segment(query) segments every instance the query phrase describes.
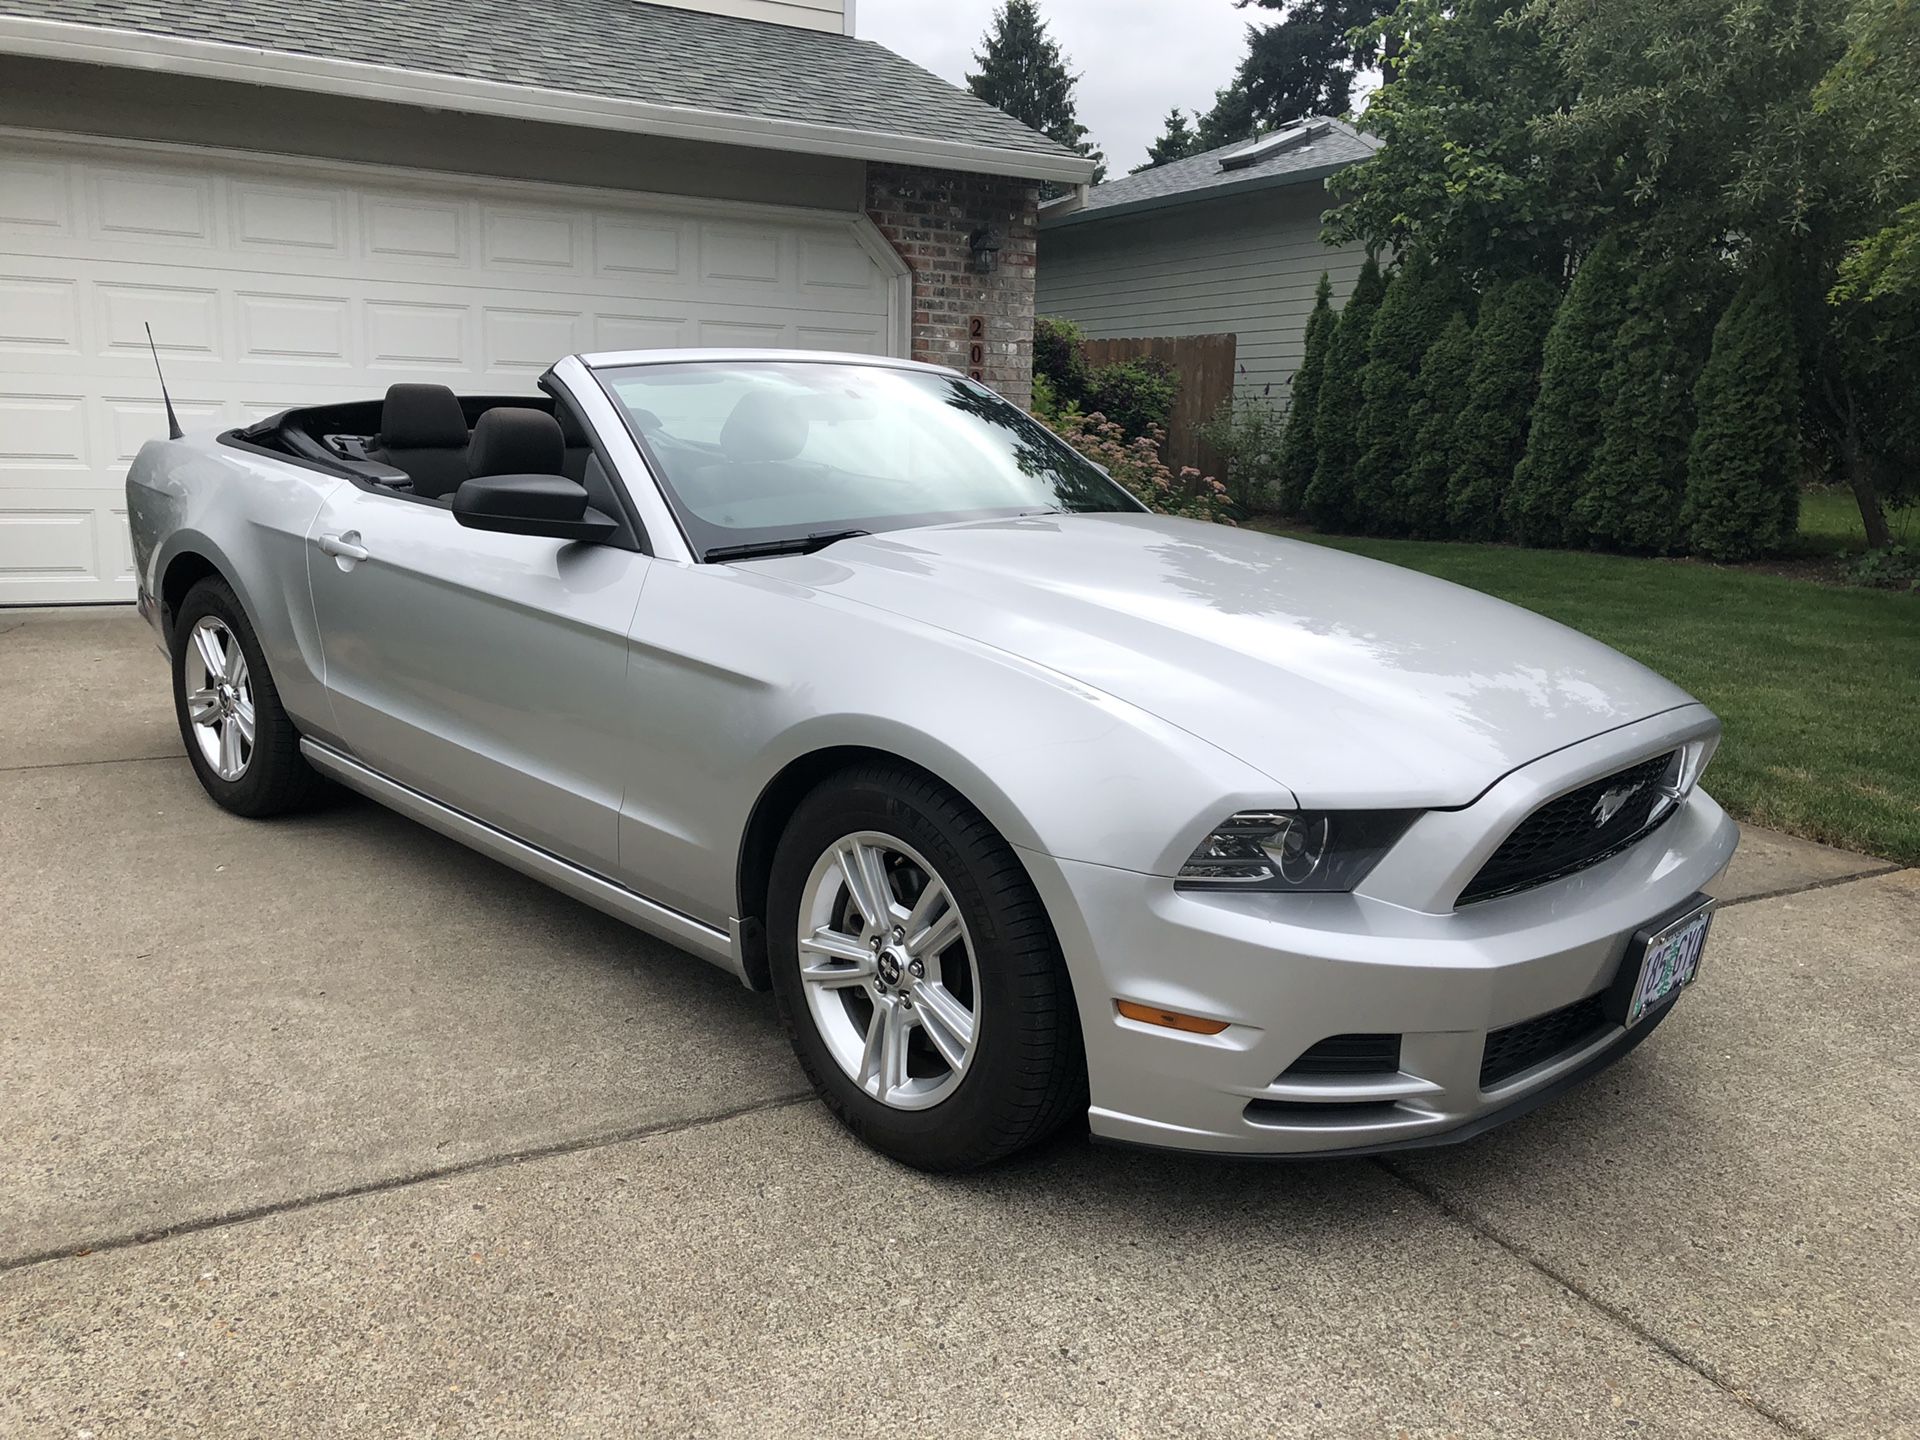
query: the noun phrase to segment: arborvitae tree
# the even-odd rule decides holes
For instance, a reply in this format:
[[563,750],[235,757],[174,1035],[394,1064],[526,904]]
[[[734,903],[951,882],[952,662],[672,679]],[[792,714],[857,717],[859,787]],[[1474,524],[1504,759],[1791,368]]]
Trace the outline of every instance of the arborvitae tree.
[[1097,184],[1104,174],[1104,157],[1088,138],[1087,128],[1078,122],[1074,92],[1078,77],[1070,72],[1058,45],[1049,34],[1036,0],[1003,0],[974,58],[980,72],[967,75],[967,87],[978,97],[1062,145],[1095,160],[1100,165],[1094,179]]
[[1464,314],[1455,309],[1424,358],[1421,370],[1413,458],[1396,483],[1397,509],[1406,531],[1418,537],[1440,537],[1448,532],[1447,510],[1448,486],[1459,459],[1455,433],[1463,402],[1464,380],[1473,362],[1473,331]]
[[1468,378],[1466,400],[1455,431],[1459,460],[1448,487],[1449,524],[1463,538],[1489,540],[1506,536],[1503,509],[1527,440],[1529,418],[1537,395],[1543,343],[1560,297],[1554,285],[1536,276],[1500,285],[1485,298],[1475,336],[1475,358]]
[[1604,381],[1614,358],[1614,343],[1624,317],[1628,284],[1622,239],[1610,233],[1587,255],[1558,311],[1545,344],[1540,388],[1524,458],[1515,473],[1507,507],[1508,528],[1525,545],[1565,544],[1573,537],[1569,521],[1600,442],[1608,394]]
[[1330,276],[1324,271],[1316,289],[1314,306],[1305,327],[1303,358],[1290,380],[1290,401],[1279,457],[1275,503],[1281,514],[1300,515],[1317,460],[1316,419],[1327,355],[1338,322],[1332,307]]
[[1796,530],[1798,509],[1797,421],[1799,412],[1798,377],[1792,325],[1777,275],[1757,272],[1742,287],[1716,326],[1709,356],[1693,393],[1697,422],[1688,455],[1683,523],[1694,551],[1722,560],[1748,559],[1779,548]]
[[1362,376],[1361,453],[1354,472],[1352,512],[1360,528],[1371,533],[1393,533],[1405,528],[1406,520],[1399,512],[1399,484],[1414,460],[1422,360],[1450,314],[1451,274],[1417,257],[1402,262],[1389,282],[1370,336],[1367,363]]
[[1573,508],[1566,539],[1598,548],[1664,554],[1682,546],[1680,519],[1686,486],[1687,450],[1693,421],[1690,391],[1698,364],[1689,341],[1690,295],[1696,293],[1700,278],[1692,265],[1643,264],[1630,290],[1603,389],[1608,401],[1599,445]]
[[1149,148],[1146,162],[1129,173],[1136,173],[1197,154],[1201,152],[1200,137],[1192,127],[1187,114],[1176,107],[1166,116],[1163,133]]
[[1360,387],[1373,325],[1386,286],[1375,258],[1367,257],[1334,330],[1320,384],[1315,417],[1315,472],[1305,494],[1305,512],[1317,527],[1334,529],[1352,525],[1355,518],[1352,508],[1353,472],[1361,451],[1360,413],[1365,400]]

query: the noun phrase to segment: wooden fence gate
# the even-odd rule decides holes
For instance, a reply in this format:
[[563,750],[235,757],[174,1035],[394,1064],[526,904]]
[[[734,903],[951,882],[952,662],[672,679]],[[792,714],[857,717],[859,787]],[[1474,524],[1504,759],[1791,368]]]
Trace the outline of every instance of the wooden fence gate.
[[1148,356],[1170,364],[1179,381],[1162,458],[1175,469],[1188,464],[1209,475],[1224,479],[1225,458],[1201,441],[1200,429],[1233,394],[1236,362],[1236,336],[1230,333],[1175,337],[1091,339],[1082,344],[1087,362],[1097,366]]

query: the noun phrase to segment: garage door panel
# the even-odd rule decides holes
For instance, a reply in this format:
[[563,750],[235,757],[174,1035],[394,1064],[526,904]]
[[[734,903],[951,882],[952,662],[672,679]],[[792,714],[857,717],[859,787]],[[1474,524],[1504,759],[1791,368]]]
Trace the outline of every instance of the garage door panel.
[[81,346],[79,283],[73,280],[23,275],[0,275],[0,351],[78,352]]
[[396,180],[391,170],[291,161],[277,174],[268,162],[89,142],[12,140],[0,154],[0,604],[129,599],[132,591],[123,491],[125,469],[145,441],[166,432],[145,331],[150,322],[182,422],[190,429],[247,423],[291,407],[375,396],[393,381],[435,379],[469,390],[527,394],[554,359],[574,350],[726,345],[811,347],[885,354],[896,342],[894,277],[853,235],[858,219],[443,177]]

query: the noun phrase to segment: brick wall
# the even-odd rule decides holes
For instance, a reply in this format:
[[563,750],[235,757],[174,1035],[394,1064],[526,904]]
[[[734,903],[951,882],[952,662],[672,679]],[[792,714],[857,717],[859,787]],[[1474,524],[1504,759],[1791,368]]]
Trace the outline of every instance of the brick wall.
[[[1030,402],[1035,281],[1037,185],[1033,182],[976,174],[869,164],[866,203],[869,216],[913,271],[912,359],[947,365],[975,376],[1023,408]],[[989,224],[1002,240],[992,275],[972,272],[968,236]],[[984,333],[976,338],[972,332],[977,317]]]

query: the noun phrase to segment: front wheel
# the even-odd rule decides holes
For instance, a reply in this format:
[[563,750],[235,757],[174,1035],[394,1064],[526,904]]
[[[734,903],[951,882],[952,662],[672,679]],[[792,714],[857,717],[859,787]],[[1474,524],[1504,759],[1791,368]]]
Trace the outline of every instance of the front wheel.
[[209,576],[190,588],[173,623],[172,675],[177,718],[190,763],[210,797],[230,812],[257,818],[303,807],[325,784],[300,753],[298,732],[285,712],[253,629],[231,588],[223,579]]
[[1084,1059],[1070,984],[1045,912],[1013,850],[976,811],[931,779],[903,769],[877,765],[853,769],[824,783],[801,804],[784,835],[771,876],[769,937],[775,994],[796,1052],[819,1094],[848,1128],[874,1148],[920,1169],[953,1171],[988,1164],[1043,1138],[1085,1103]]

